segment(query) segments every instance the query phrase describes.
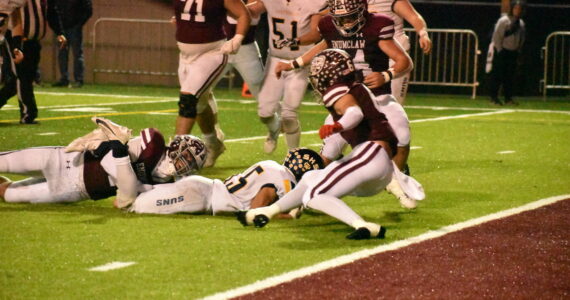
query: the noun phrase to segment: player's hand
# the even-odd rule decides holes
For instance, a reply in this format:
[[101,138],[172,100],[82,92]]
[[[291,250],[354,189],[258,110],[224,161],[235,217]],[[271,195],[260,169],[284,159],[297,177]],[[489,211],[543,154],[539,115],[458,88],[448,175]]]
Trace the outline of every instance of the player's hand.
[[111,141],[106,141],[101,143],[98,148],[93,151],[94,155],[97,157],[102,157],[106,155],[109,151],[112,151],[112,155],[116,158],[129,156],[128,155],[128,146],[124,144],[117,140],[109,140]]
[[220,50],[222,53],[227,54],[236,54],[238,51],[244,38],[244,36],[240,34],[236,34],[233,38],[225,42],[222,46]]
[[431,50],[432,44],[428,34],[426,33],[420,37],[420,38],[419,42],[420,46],[423,51],[424,54],[429,54]]
[[342,125],[340,123],[336,122],[332,123],[334,124],[326,124],[321,126],[319,130],[319,135],[321,139],[324,139],[334,133],[341,132],[343,129]]
[[280,78],[283,71],[288,71],[293,69],[290,63],[287,63],[279,61],[276,66],[274,70],[275,70],[275,73],[278,79]]
[[15,64],[18,64],[22,62],[24,58],[24,56],[23,52],[19,49],[17,49],[17,48],[13,50],[13,56],[14,54],[13,60]]
[[57,40],[59,44],[59,49],[64,49],[67,45],[67,40],[65,36],[63,35],[58,35],[57,38]]
[[365,77],[363,82],[367,87],[372,89],[380,87],[384,85],[385,81],[384,76],[379,72],[372,72]]
[[299,46],[299,40],[298,38],[292,39],[286,38],[284,39],[276,40],[275,45],[277,49],[281,49],[287,47],[295,47]]

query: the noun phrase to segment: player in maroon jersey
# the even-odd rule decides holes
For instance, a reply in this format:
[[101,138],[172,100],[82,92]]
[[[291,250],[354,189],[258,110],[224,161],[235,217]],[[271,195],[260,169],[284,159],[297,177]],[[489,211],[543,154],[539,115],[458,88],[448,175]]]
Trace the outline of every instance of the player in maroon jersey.
[[[15,182],[9,182],[6,178],[0,177],[0,196],[7,202],[47,203],[72,202],[89,199],[98,200],[117,195],[116,207],[125,207],[135,199],[122,199],[121,196],[135,194],[150,188],[146,185],[173,182],[175,176],[189,175],[201,168],[207,152],[203,143],[195,137],[189,137],[190,143],[184,143],[184,148],[174,142],[167,146],[161,133],[155,128],[147,128],[140,131],[140,136],[128,140],[126,145],[114,135],[111,140],[99,140],[91,150],[76,151],[69,147],[37,147],[5,152],[0,152],[0,173],[30,175],[34,177]],[[112,132],[117,132],[117,125],[103,118],[97,118],[99,127],[108,129]],[[171,154],[182,153],[189,148],[191,153],[184,160]],[[96,134],[90,133],[82,141],[96,142]],[[191,168],[183,168],[190,164]],[[128,176],[128,172],[136,176]]]
[[[391,79],[403,76],[414,67],[410,57],[394,39],[394,22],[387,15],[368,13],[366,9],[366,2],[362,0],[328,0],[330,12],[320,20],[318,28],[323,40],[304,54],[288,63],[282,62],[276,66],[275,71],[279,75],[283,71],[293,69],[309,63],[314,56],[321,51],[328,48],[335,48],[347,51],[364,77],[363,82],[374,92],[375,102],[381,112],[385,114],[398,139],[398,150],[393,159],[400,170],[406,171],[410,148],[411,137],[408,117],[403,108],[391,94],[391,89],[388,83]],[[333,135],[323,143],[322,154],[326,161],[331,161],[340,156],[346,142],[337,135]],[[405,197],[395,182],[388,186],[390,192],[398,197],[402,205],[408,208],[415,208],[415,201]],[[394,60],[394,65],[389,67],[389,59]]]
[[[322,140],[333,134],[340,134],[354,149],[346,156],[330,164],[323,170],[312,171],[303,177],[295,189],[275,203],[269,206],[250,210],[239,218],[242,224],[263,227],[274,215],[302,204],[307,207],[321,211],[356,229],[346,237],[352,239],[384,238],[385,228],[377,224],[365,221],[339,198],[346,195],[371,196],[381,192],[391,180],[394,172],[391,159],[396,147],[397,139],[384,114],[378,109],[371,91],[363,84],[358,82],[356,69],[348,53],[337,49],[328,49],[315,56],[311,63],[309,79],[314,89],[322,98],[322,102],[333,118],[334,123],[323,125],[318,132]],[[416,192],[421,193],[421,186],[416,184]]]
[[[204,167],[213,166],[217,158],[225,149],[223,142],[223,134],[220,129],[216,128],[217,116],[215,100],[210,95],[211,90],[219,79],[222,72],[227,63],[228,55],[237,52],[247,32],[251,19],[247,10],[241,0],[174,0],[174,5],[176,28],[176,38],[180,53],[178,74],[180,85],[179,113],[176,122],[176,134],[189,134],[196,120],[204,135],[204,139],[210,153]],[[236,34],[228,41],[223,29],[224,20],[228,14],[236,19]]]

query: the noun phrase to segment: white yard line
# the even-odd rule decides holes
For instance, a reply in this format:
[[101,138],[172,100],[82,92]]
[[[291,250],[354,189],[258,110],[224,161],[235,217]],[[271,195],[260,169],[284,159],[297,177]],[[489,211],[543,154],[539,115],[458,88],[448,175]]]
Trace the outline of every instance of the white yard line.
[[[66,108],[71,107],[107,106],[124,105],[148,103],[155,103],[174,102],[179,101],[177,97],[146,96],[140,95],[129,95],[107,94],[83,93],[72,93],[50,92],[35,92],[40,95],[73,96],[84,96],[110,98],[129,99],[156,99],[154,100],[135,101],[89,104],[61,105],[47,106],[39,106],[38,109]],[[500,111],[504,110],[520,112],[547,113],[551,113],[570,114],[570,111],[545,110],[525,109],[514,109],[492,108],[462,107],[430,106],[418,106],[410,105],[405,108],[436,110],[469,110],[492,111]],[[216,100],[220,102],[236,102],[244,104],[255,104],[256,100],[234,99],[226,99],[222,98]],[[312,100],[311,102],[302,102],[302,105],[309,106],[321,106]],[[18,106],[5,106],[3,110],[18,110]]]
[[539,200],[516,208],[506,210],[444,227],[434,231],[429,231],[421,235],[398,241],[385,245],[381,245],[377,247],[363,250],[350,254],[342,256],[307,267],[255,282],[252,284],[212,295],[204,298],[209,300],[218,299],[226,299],[244,295],[281,284],[295,279],[307,276],[311,274],[343,265],[377,254],[398,249],[414,244],[440,237],[450,233],[472,227],[494,220],[500,219],[551,204],[561,200],[570,198],[570,195],[562,195]]
[[113,262],[103,265],[99,266],[88,269],[89,271],[102,272],[123,268],[136,264],[136,262]]

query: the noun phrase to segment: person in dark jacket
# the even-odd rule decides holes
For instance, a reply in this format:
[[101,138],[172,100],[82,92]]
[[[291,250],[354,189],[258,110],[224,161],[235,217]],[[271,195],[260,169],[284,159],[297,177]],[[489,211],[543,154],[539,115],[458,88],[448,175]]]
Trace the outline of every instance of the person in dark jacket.
[[[57,36],[61,44],[65,43],[65,38],[61,29],[61,22],[58,11],[53,4],[53,0],[25,0],[25,5],[15,12],[19,15],[21,24],[21,30],[8,30],[6,34],[6,45],[2,48],[4,61],[2,73],[4,74],[4,85],[0,91],[0,107],[6,104],[9,99],[18,94],[20,112],[20,124],[37,124],[38,111],[35,97],[33,83],[38,70],[40,60],[41,46],[40,41],[45,35],[48,23]],[[19,59],[15,56],[9,54],[16,50],[23,52],[23,59]]]
[[67,45],[59,49],[58,55],[58,59],[60,74],[60,80],[52,85],[56,87],[62,87],[69,86],[70,82],[69,80],[68,63],[69,48],[71,48],[73,53],[73,68],[75,81],[72,87],[79,87],[83,86],[84,80],[84,67],[83,44],[83,27],[92,15],[92,0],[55,0],[55,4],[57,8],[61,13],[62,26],[64,34],[67,39]]

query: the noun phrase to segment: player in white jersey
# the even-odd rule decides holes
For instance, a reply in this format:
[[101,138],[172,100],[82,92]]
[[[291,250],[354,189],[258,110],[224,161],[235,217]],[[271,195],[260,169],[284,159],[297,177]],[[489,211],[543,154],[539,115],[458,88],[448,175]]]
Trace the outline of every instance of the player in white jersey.
[[140,194],[128,211],[139,213],[170,214],[175,213],[206,213],[215,215],[224,213],[241,211],[268,205],[282,197],[293,188],[306,171],[323,168],[323,163],[318,153],[306,148],[297,148],[290,151],[282,165],[270,160],[258,162],[240,174],[234,175],[223,181],[216,179],[210,179],[200,176],[188,176],[172,184],[158,185],[151,190]]
[[267,126],[269,133],[264,145],[264,151],[270,153],[274,151],[277,145],[277,141],[280,131],[284,132],[287,144],[290,149],[299,146],[301,130],[297,110],[305,93],[307,86],[307,70],[303,68],[287,72],[279,79],[272,71],[277,62],[294,58],[302,54],[310,48],[309,44],[316,42],[321,39],[316,28],[321,17],[318,13],[325,8],[325,0],[314,0],[310,1],[296,0],[279,1],[269,0],[260,0],[248,6],[254,17],[266,11],[270,31],[269,42],[269,54],[265,66],[264,80],[259,95],[258,112],[261,122]]
[[[427,31],[427,26],[425,21],[421,15],[416,11],[411,3],[407,0],[368,0],[368,11],[374,13],[380,13],[385,14],[392,18],[394,22],[394,37],[407,52],[410,48],[409,38],[404,32],[404,19],[413,26],[419,38],[419,43],[425,55],[430,53],[432,44]],[[391,81],[391,86],[392,94],[400,104],[404,104],[409,82],[410,72],[408,72],[403,76],[396,78]],[[394,64],[394,60],[390,60],[390,67]]]

